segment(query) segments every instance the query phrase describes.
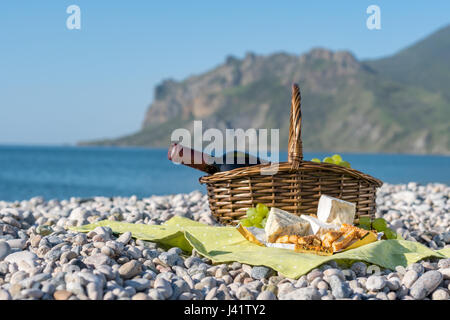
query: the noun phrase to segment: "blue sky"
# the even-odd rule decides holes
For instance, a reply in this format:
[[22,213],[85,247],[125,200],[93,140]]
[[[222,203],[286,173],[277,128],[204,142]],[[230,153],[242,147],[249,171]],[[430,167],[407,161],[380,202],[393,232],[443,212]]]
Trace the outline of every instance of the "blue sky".
[[[300,54],[318,46],[338,50],[344,49],[352,51],[359,59],[375,58],[392,54],[435,31],[449,23],[450,1],[367,1],[363,0],[343,1],[189,1],[89,1],[83,0],[59,1],[3,1],[0,6],[0,144],[61,144],[106,137],[113,137],[133,132],[140,128],[146,110],[152,99],[154,86],[165,78],[181,79],[207,70],[223,62],[229,54],[242,58],[248,50],[261,55],[279,51]],[[366,9],[371,3],[381,7],[381,30],[367,30],[366,25]],[[81,30],[67,30],[66,25],[66,8],[73,3],[81,8]]]

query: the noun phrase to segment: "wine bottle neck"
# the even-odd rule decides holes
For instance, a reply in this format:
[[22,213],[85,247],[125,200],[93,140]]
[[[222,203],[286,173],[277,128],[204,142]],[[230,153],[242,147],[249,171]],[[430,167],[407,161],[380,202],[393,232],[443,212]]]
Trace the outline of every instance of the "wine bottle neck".
[[208,154],[188,148],[176,143],[172,143],[168,151],[168,158],[175,163],[185,165],[202,171],[211,174],[221,171],[226,171],[241,167],[255,165],[261,163],[260,159],[245,153],[236,151],[225,154],[220,157],[214,157]]

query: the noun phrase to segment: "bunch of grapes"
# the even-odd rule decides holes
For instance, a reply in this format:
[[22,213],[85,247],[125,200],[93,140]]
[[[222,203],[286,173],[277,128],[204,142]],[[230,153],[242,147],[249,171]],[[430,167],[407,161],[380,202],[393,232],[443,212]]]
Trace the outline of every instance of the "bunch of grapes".
[[368,230],[375,230],[378,232],[383,232],[384,234],[383,238],[388,239],[397,239],[397,234],[391,229],[387,227],[387,223],[385,219],[381,218],[378,218],[372,221],[371,221],[370,217],[361,217],[359,221],[359,223],[358,227]]
[[246,214],[247,214],[247,218],[242,219],[240,222],[242,226],[247,227],[251,227],[264,228],[266,224],[267,218],[268,212],[269,214],[269,209],[266,205],[259,203],[258,203],[255,208],[248,208]]
[[[349,162],[343,160],[341,156],[337,154],[336,154],[331,157],[325,157],[322,162],[326,163],[330,163],[339,165],[343,166],[347,168],[351,168]],[[314,162],[321,163],[320,159],[316,158],[314,158],[310,161]]]

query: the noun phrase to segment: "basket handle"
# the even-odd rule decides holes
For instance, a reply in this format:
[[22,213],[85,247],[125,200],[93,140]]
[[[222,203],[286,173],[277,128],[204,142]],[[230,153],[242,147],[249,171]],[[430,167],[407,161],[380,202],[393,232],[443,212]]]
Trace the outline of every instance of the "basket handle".
[[288,150],[288,161],[291,165],[292,168],[297,169],[303,159],[303,155],[301,135],[301,96],[299,87],[295,82],[292,86],[292,98],[291,102],[290,123],[289,135]]

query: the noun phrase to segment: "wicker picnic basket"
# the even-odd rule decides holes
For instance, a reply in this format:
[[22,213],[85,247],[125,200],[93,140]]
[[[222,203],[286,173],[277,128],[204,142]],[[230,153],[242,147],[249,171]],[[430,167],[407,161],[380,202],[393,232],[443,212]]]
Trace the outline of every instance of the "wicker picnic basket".
[[356,209],[355,223],[358,223],[359,217],[364,216],[374,217],[376,209],[376,189],[382,185],[382,181],[356,170],[333,164],[325,163],[317,163],[303,160],[303,155],[301,135],[301,97],[298,85],[294,84],[292,88],[292,101],[290,117],[290,127],[288,149],[288,162],[279,163],[278,171],[272,175],[261,174],[261,169],[268,168],[270,164],[262,164],[239,168],[201,177],[200,183],[206,183],[210,209],[218,221],[226,225],[236,225],[240,218],[246,215],[247,208],[254,206],[258,203],[263,203],[270,207],[276,207],[297,215],[304,214],[316,214],[319,199],[322,194],[327,195],[357,204]]

